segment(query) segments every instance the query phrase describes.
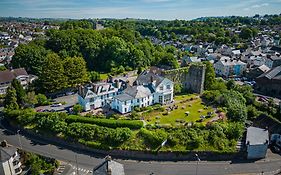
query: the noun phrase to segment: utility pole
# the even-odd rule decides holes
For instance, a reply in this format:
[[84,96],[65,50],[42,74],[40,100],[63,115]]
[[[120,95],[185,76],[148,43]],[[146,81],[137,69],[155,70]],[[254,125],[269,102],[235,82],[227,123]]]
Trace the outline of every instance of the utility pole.
[[22,151],[22,145],[19,132],[21,131],[19,130],[17,130],[17,133],[20,146],[20,147]]
[[198,174],[198,167],[199,161],[201,161],[198,155],[199,154],[195,154],[196,158],[197,158],[196,171],[196,175]]
[[76,169],[77,175],[79,175],[78,166],[78,164],[77,153],[75,155],[76,165]]

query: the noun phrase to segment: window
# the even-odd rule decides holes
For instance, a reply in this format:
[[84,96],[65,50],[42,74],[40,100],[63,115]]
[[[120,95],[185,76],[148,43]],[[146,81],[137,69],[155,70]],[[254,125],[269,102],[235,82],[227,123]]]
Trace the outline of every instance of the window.
[[107,98],[109,98],[109,94],[107,94]]
[[144,100],[142,97],[141,101],[143,102]]
[[101,100],[103,100],[103,96],[101,96]]
[[164,88],[163,86],[160,86],[160,87],[161,92]]
[[163,97],[161,96],[159,96],[159,103],[162,103],[163,101]]
[[127,102],[125,100],[124,105],[127,105]]
[[133,103],[133,100],[131,100],[131,103]]
[[90,98],[90,102],[94,102],[95,100],[95,98]]
[[167,85],[167,89],[171,89],[171,86],[169,85]]
[[125,108],[124,111],[127,112],[127,108]]
[[139,103],[139,99],[137,99],[137,103]]

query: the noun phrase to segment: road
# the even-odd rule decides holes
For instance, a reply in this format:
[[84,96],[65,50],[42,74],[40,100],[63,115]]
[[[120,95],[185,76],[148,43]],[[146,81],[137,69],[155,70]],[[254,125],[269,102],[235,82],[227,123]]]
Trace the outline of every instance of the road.
[[[278,170],[281,168],[281,159],[280,155],[272,154],[269,159],[264,160],[256,162],[208,162],[204,161],[196,162],[159,162],[151,161],[153,162],[148,162],[125,160],[115,160],[125,165],[124,166],[127,175],[148,175],[152,173],[156,175],[192,175],[196,174],[196,166],[198,166],[197,171],[197,175],[210,175],[233,174],[244,174],[255,173],[270,172]],[[89,173],[93,168],[103,161],[101,157],[96,157],[93,155],[89,155],[73,150],[64,149],[54,145],[50,145],[41,141],[36,140],[33,138],[27,138],[24,136],[12,133],[6,129],[0,128],[0,140],[7,140],[9,144],[21,147],[25,150],[39,154],[57,159],[65,162],[71,166],[74,171],[76,170],[76,158],[77,156],[77,161],[80,172],[79,175],[86,175],[86,171]]]

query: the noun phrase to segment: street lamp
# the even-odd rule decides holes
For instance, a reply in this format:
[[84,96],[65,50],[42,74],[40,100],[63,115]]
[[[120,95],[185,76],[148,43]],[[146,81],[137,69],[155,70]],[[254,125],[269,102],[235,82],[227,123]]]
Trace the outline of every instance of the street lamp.
[[20,130],[17,130],[17,133],[20,146],[20,147],[22,151],[22,143],[20,137],[20,133],[19,135]]
[[201,161],[198,155],[199,154],[195,154],[196,158],[197,158],[196,171],[196,175],[198,174],[198,167],[199,161]]

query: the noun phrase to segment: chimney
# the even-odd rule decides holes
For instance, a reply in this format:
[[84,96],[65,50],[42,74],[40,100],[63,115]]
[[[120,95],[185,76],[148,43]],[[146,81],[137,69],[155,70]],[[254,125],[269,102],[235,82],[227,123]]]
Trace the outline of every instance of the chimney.
[[153,76],[150,77],[150,81],[152,84],[153,80]]
[[7,147],[7,145],[8,145],[6,140],[3,140],[1,143],[1,147]]
[[112,159],[110,155],[107,155],[105,158],[106,161],[111,161]]

